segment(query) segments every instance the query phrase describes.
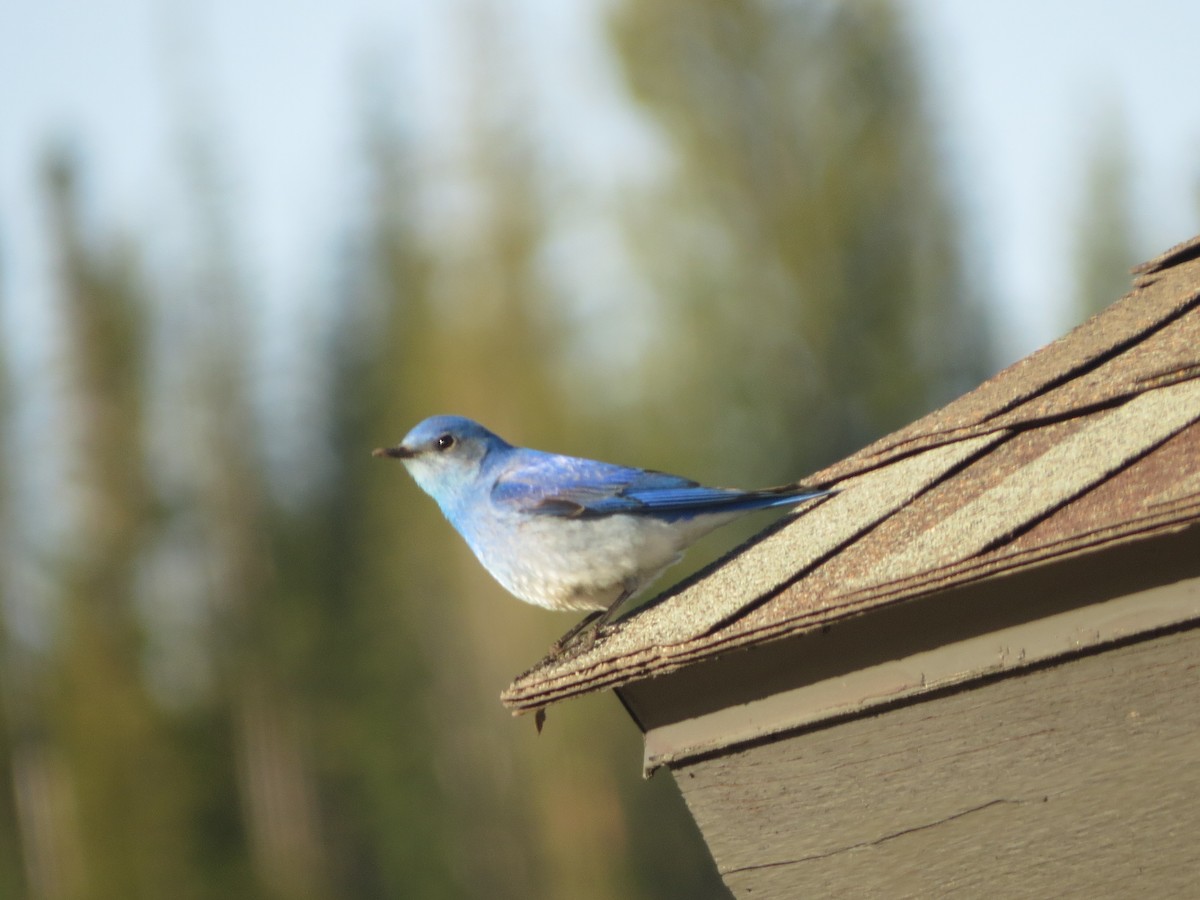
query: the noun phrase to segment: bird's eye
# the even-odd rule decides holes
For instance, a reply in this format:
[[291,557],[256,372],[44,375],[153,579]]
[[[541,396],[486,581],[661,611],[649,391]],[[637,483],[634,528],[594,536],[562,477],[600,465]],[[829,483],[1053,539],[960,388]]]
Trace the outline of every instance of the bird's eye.
[[438,437],[435,443],[438,451],[444,451],[449,449],[455,444],[455,439],[451,434],[447,433]]

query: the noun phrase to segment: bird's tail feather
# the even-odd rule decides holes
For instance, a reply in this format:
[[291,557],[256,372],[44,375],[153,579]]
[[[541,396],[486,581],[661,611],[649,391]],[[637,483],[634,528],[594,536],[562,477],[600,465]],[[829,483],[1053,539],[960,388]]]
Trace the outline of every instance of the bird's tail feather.
[[747,492],[732,500],[726,508],[731,511],[761,509],[795,505],[810,500],[835,494],[836,490],[825,490],[797,485],[782,486],[783,487]]

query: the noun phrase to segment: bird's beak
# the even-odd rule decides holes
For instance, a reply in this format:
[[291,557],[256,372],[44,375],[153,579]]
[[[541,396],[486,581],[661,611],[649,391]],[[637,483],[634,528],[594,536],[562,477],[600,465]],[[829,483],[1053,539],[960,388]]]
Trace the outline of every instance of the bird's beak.
[[415,452],[401,445],[385,448],[377,448],[372,452],[372,456],[378,458],[387,457],[399,459],[407,459],[416,455]]

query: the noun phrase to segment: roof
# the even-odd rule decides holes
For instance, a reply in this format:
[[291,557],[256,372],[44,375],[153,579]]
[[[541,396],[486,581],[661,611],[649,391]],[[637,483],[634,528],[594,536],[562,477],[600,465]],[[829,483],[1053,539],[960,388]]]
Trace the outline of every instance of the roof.
[[586,652],[541,663],[515,680],[501,700],[517,712],[530,711],[573,696],[665,674],[708,657],[821,628],[833,621],[963,584],[1200,525],[1200,241],[1199,236],[1136,268],[1134,289],[1111,307],[942,408],[812,476],[810,484],[838,486],[839,493],[810,507],[618,622]]

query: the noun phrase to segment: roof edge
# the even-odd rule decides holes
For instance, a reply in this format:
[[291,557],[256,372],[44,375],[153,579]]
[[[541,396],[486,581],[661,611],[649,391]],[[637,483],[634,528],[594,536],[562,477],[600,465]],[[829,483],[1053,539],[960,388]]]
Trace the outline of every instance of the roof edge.
[[1181,242],[1153,259],[1142,263],[1134,267],[1131,271],[1134,276],[1135,286],[1142,287],[1155,279],[1149,277],[1171,268],[1200,258],[1200,235]]
[[[945,615],[941,604],[922,619],[926,638],[939,638],[927,649],[861,666],[745,702],[725,704],[709,712],[645,728],[644,775],[664,765],[674,767],[727,748],[756,743],[799,730],[808,730],[905,702],[914,702],[1000,677],[1009,677],[1118,645],[1151,639],[1167,632],[1200,627],[1200,575],[1064,610],[976,634],[954,635],[955,617]],[[831,645],[826,652],[852,657],[857,653],[854,619],[843,636],[838,627],[808,636],[810,640]],[[633,712],[641,705],[638,684],[618,688],[623,701]],[[989,592],[1004,591],[1000,583],[983,586]],[[822,651],[809,643],[808,654]]]

